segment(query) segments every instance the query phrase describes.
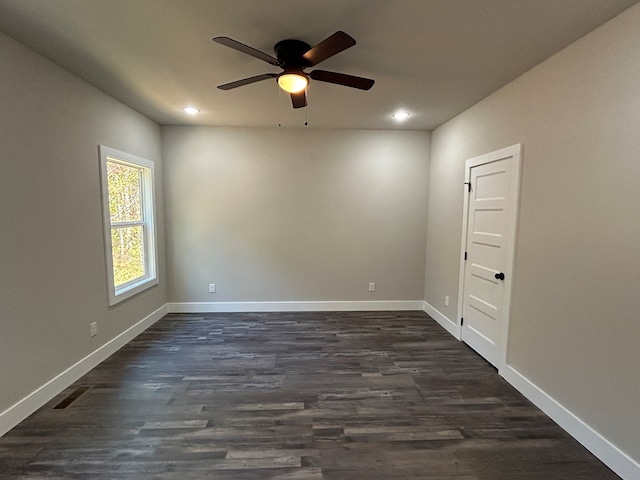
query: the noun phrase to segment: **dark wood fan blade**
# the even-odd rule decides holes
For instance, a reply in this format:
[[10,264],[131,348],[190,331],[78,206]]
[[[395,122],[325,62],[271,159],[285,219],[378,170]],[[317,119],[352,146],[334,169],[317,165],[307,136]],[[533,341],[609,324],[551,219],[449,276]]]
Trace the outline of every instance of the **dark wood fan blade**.
[[273,73],[268,73],[259,75],[243,79],[218,86],[217,88],[223,90],[228,90],[260,81],[268,79],[277,77],[277,74]]
[[278,60],[272,56],[246,45],[239,42],[228,37],[216,37],[211,40],[217,43],[221,44],[257,58],[275,66],[279,66]]
[[303,58],[308,62],[309,66],[313,66],[355,45],[357,41],[343,31],[338,31],[304,53]]
[[295,109],[305,107],[307,106],[306,94],[306,90],[302,90],[301,92],[296,93],[292,93],[290,94],[292,102],[293,108]]
[[374,85],[375,81],[371,79],[344,74],[340,73],[321,70],[313,70],[309,75],[314,80],[331,83],[364,90],[369,90]]

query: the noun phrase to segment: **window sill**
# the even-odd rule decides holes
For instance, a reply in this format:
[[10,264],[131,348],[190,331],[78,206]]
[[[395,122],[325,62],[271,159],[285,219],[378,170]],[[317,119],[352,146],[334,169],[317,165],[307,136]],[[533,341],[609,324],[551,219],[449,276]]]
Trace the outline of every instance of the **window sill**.
[[131,283],[119,288],[114,291],[109,292],[109,306],[113,306],[152,287],[153,286],[158,284],[158,280],[157,275],[153,277],[149,277],[143,278],[136,282]]

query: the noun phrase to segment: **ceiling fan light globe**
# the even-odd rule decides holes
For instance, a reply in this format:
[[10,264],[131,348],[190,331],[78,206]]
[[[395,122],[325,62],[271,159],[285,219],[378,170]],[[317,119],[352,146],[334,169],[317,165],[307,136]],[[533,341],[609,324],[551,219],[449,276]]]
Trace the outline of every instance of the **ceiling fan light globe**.
[[304,90],[307,86],[309,82],[307,77],[303,75],[295,73],[284,73],[279,75],[277,79],[278,85],[285,91],[289,93],[298,93]]

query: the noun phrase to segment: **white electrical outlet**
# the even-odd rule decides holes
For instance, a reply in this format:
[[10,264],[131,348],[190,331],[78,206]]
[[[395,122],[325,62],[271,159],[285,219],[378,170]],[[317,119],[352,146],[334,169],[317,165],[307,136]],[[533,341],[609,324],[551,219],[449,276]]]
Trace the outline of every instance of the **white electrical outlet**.
[[445,298],[444,303],[447,308],[449,305],[449,296],[445,296]]
[[371,282],[373,283],[369,283],[368,291],[369,290],[371,292],[375,291],[375,283]]
[[98,330],[97,322],[92,322],[90,325],[90,331],[91,337],[97,336]]
[[216,284],[212,284],[214,283],[210,284],[209,285],[209,293],[215,293],[216,291]]

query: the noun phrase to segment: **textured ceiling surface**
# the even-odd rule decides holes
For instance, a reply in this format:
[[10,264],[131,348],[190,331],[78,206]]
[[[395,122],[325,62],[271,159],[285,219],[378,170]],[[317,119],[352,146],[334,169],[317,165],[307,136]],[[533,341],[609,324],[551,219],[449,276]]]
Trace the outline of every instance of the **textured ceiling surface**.
[[[275,126],[302,126],[306,120],[311,127],[334,128],[433,129],[632,5],[639,0],[225,0],[0,0],[0,30],[162,125]],[[279,72],[278,68],[211,41],[213,36],[227,36],[272,55],[275,42],[292,37],[314,45],[339,29],[355,37],[357,45],[323,62],[318,68],[372,78],[377,82],[368,92],[315,81],[308,88],[309,107],[293,111],[288,95],[280,93],[274,79],[227,91],[218,90],[217,85],[264,73]],[[390,115],[400,108],[412,114],[403,124],[393,121]],[[181,110],[191,104],[202,111],[192,118]]]

